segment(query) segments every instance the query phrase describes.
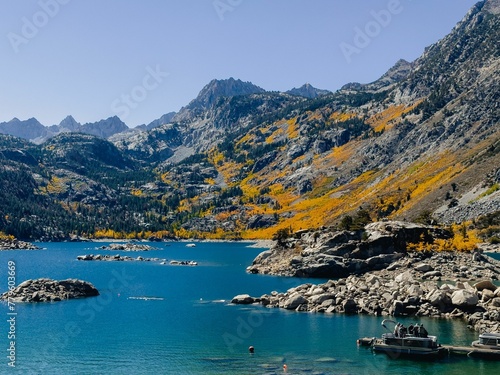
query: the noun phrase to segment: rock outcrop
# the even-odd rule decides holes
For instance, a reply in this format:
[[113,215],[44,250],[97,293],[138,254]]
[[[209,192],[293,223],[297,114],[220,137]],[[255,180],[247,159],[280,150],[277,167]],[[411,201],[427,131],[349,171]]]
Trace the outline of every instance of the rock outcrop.
[[38,250],[41,249],[37,246],[31,243],[17,240],[18,239],[1,239],[0,242],[0,250]]
[[1,300],[8,300],[14,302],[54,302],[64,300],[90,297],[99,295],[98,291],[91,283],[76,279],[70,279],[59,281],[46,278],[41,278],[34,280],[27,280],[22,283],[13,290],[3,293],[0,297]]
[[[450,253],[442,252],[433,254],[417,253],[406,254],[384,270],[369,272],[362,275],[353,275],[317,285],[309,283],[281,292],[274,291],[259,297],[244,295],[235,297],[231,303],[241,304],[257,303],[270,308],[281,308],[289,310],[328,313],[367,314],[385,316],[421,316],[464,319],[469,326],[480,332],[487,331],[500,332],[500,287],[494,283],[500,274],[500,262],[479,253]],[[470,280],[477,280],[476,284]]]
[[149,245],[141,244],[130,243],[120,244],[114,243],[107,246],[102,246],[98,249],[104,250],[119,251],[146,251],[155,250],[158,249]]
[[367,225],[363,231],[332,231],[327,229],[320,231],[309,231],[298,233],[295,237],[280,241],[271,249],[258,255],[247,270],[251,273],[256,273],[303,277],[332,278],[346,277],[351,274],[360,274],[370,271],[383,269],[405,256],[407,243],[416,243],[423,240],[430,242],[436,238],[449,238],[450,233],[442,229],[410,223],[393,221],[391,222],[378,222]]
[[157,262],[166,262],[168,259],[156,258],[147,258],[139,256],[135,258],[127,256],[122,256],[118,254],[114,255],[86,254],[87,255],[81,255],[77,256],[77,260],[82,261],[134,261]]

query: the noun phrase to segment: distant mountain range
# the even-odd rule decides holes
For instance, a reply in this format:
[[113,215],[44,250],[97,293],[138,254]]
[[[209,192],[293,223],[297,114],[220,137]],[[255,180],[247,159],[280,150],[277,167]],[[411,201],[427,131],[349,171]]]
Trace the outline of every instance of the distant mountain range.
[[379,79],[369,84],[349,83],[333,93],[307,85],[285,92],[269,92],[249,82],[233,79],[210,81],[197,97],[180,110],[135,129],[130,129],[116,117],[83,126],[69,116],[58,125],[46,128],[35,119],[15,120],[0,124],[0,131],[17,136],[0,135],[0,231],[28,239],[59,240],[73,237],[162,238],[176,236],[187,238],[270,238],[279,231],[295,231],[336,225],[350,218],[412,220],[423,222],[464,223],[464,228],[476,227],[484,240],[500,238],[500,106],[500,0],[486,0],[475,5],[446,37],[426,49],[422,56],[412,62],[400,60]]
[[93,123],[79,124],[72,116],[68,116],[61,121],[59,125],[55,125],[48,127],[44,126],[37,120],[34,117],[24,121],[15,118],[8,122],[0,123],[0,134],[6,134],[26,139],[38,144],[42,143],[54,136],[61,133],[76,132],[88,134],[103,138],[107,138],[115,134],[129,130],[128,126],[125,124],[116,116]]
[[[0,134],[10,135],[26,139],[39,144],[58,134],[68,132],[74,132],[88,134],[107,139],[116,134],[151,130],[159,126],[170,123],[176,117],[176,112],[170,112],[146,125],[141,125],[135,128],[130,128],[116,116],[93,123],[79,124],[70,114],[57,125],[43,126],[35,117],[23,121],[15,118],[7,122],[0,122]],[[213,80],[202,89],[198,96],[179,112],[184,115],[186,112],[207,110],[217,100],[222,97],[230,97],[260,93],[264,94],[265,90],[249,82],[229,78],[225,80]],[[305,84],[301,88],[288,91],[289,94],[311,98],[331,93],[330,91],[317,89],[309,84]]]

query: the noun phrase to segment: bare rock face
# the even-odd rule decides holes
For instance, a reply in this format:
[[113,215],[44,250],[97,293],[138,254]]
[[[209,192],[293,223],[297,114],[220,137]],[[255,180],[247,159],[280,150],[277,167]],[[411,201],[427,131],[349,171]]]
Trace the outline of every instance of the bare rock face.
[[453,293],[452,296],[452,304],[458,306],[463,307],[474,306],[478,303],[479,299],[477,293],[473,292],[474,291],[465,290],[461,289],[463,290],[458,290]]
[[24,281],[19,286],[12,290],[4,293],[0,296],[0,300],[8,300],[14,302],[53,302],[70,299],[91,297],[100,295],[98,291],[91,283],[76,279],[68,279],[60,281],[44,278]]
[[[368,224],[363,231],[332,231],[327,229],[314,232],[305,232],[277,243],[273,248],[258,255],[248,269],[249,273],[259,273],[303,277],[330,278],[345,277],[352,274],[361,274],[371,271],[384,269],[405,256],[407,243],[419,242],[423,238],[429,241],[436,238],[446,238],[450,235],[446,231],[427,226],[397,221],[390,222],[380,222]],[[423,263],[417,267],[422,272],[431,272],[434,268],[427,264]],[[437,273],[427,274],[426,278],[435,277]]]

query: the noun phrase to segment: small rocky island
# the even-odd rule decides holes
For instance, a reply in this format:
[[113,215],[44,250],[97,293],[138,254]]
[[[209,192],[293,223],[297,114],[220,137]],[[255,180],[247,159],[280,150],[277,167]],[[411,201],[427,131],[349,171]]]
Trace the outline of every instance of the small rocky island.
[[[163,265],[167,264],[168,260],[163,258],[150,258],[138,256],[136,258],[128,256],[122,256],[118,254],[114,255],[106,255],[96,254],[98,255],[90,254],[76,256],[78,261],[123,261],[128,262],[128,261],[151,262],[159,262]],[[175,260],[171,260],[169,264],[174,265],[197,266],[198,262],[191,260],[181,260],[183,261]]]
[[423,239],[430,241],[437,238],[445,238],[450,235],[444,231],[430,227],[399,222],[382,222],[367,225],[363,234],[345,231],[337,232],[304,232],[296,238],[291,238],[260,254],[247,271],[254,273],[264,273],[294,276],[312,276],[330,278],[328,282],[317,285],[309,283],[281,292],[274,291],[259,297],[244,294],[233,297],[232,303],[239,304],[258,303],[266,307],[320,313],[367,314],[385,316],[420,316],[464,319],[469,326],[478,331],[500,332],[500,287],[494,284],[500,274],[500,262],[486,256],[479,251],[469,252],[455,252],[407,251],[407,245]]
[[53,302],[71,299],[91,297],[100,295],[98,291],[91,283],[76,279],[69,279],[58,281],[46,278],[25,281],[9,292],[5,292],[0,296],[0,300],[8,300],[14,302]]
[[29,242],[21,241],[18,240],[14,238],[10,238],[2,237],[4,238],[0,238],[0,251],[3,250],[38,250],[41,249],[37,246]]
[[81,255],[77,256],[77,260],[82,261],[131,261],[154,262],[166,262],[168,259],[156,258],[148,258],[139,256],[135,258],[128,256],[124,256],[117,254],[115,255],[87,254],[85,255]]

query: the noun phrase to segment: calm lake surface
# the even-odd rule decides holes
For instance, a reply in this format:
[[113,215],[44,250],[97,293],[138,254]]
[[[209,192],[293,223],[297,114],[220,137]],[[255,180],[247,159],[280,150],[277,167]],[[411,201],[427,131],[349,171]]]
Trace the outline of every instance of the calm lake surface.
[[[8,261],[15,261],[17,285],[27,279],[46,277],[56,279],[77,278],[92,282],[101,293],[100,297],[55,303],[15,304],[15,328],[16,368],[9,367],[9,311],[6,303],[1,303],[0,347],[3,353],[0,365],[0,373],[13,374],[284,374],[283,365],[287,364],[289,374],[500,374],[500,362],[454,357],[435,362],[417,362],[400,359],[391,359],[382,354],[373,354],[370,349],[357,347],[356,340],[361,337],[381,335],[381,317],[329,315],[290,312],[253,306],[248,307],[234,306],[228,303],[233,296],[244,293],[257,296],[274,291],[283,291],[306,282],[320,283],[325,280],[305,280],[246,274],[245,269],[262,249],[249,248],[247,243],[215,243],[203,242],[187,248],[185,243],[151,243],[160,250],[144,252],[120,252],[97,249],[107,243],[57,243],[39,244],[47,250],[35,251],[0,251],[0,291],[7,291]],[[478,336],[461,321],[422,319],[429,332],[438,335],[442,344],[468,345]],[[76,256],[91,253],[165,258],[169,260],[195,260],[200,264],[196,267],[163,265],[147,262],[85,262],[76,260]],[[255,355],[248,354],[249,345],[255,346]]]

